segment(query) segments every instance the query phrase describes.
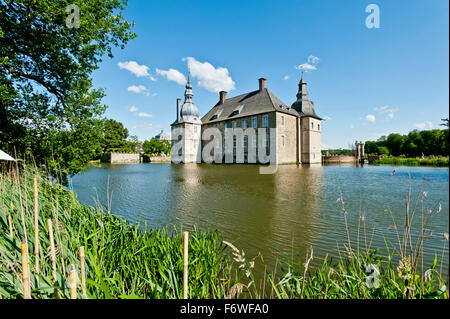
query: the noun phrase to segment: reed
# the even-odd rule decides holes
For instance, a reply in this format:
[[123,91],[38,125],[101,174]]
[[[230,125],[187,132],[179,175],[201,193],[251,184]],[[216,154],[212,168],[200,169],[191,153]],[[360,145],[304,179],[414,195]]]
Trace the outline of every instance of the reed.
[[184,233],[183,231],[183,243],[184,247],[183,258],[183,299],[188,299],[188,256],[189,236],[189,232],[185,231]]
[[37,275],[37,280],[39,280],[39,275],[38,277],[39,271],[39,229],[38,225],[39,221],[38,216],[39,215],[38,208],[38,191],[37,178],[33,179],[34,201],[34,241],[35,263],[35,271]]

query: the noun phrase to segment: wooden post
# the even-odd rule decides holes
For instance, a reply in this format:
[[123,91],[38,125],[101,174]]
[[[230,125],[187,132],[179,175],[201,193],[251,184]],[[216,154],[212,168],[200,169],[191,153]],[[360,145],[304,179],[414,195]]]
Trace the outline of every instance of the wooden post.
[[87,298],[86,290],[85,267],[85,259],[84,246],[81,246],[80,249],[80,256],[81,274],[81,282],[82,294],[84,298]]
[[183,297],[184,299],[188,299],[188,249],[189,235],[188,231],[183,233],[184,243],[183,263]]
[[34,235],[35,233],[34,240],[35,264],[35,269],[37,282],[39,282],[39,236],[38,219],[39,215],[38,214],[38,195],[37,178],[34,178]]
[[24,299],[31,299],[30,275],[29,265],[28,254],[28,250],[27,243],[22,241],[21,246],[21,251],[22,267],[23,295]]
[[53,282],[56,282],[57,280],[56,265],[56,257],[54,241],[52,224],[52,220],[50,219],[47,220],[48,226],[49,235],[50,245],[50,256],[52,264],[52,270]]
[[70,273],[70,299],[77,299],[77,271],[75,267],[73,266],[69,273]]

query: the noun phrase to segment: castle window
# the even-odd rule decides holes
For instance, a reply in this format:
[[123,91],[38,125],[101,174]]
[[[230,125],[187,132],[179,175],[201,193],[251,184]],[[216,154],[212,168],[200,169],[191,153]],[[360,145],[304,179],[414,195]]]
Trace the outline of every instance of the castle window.
[[197,126],[194,126],[194,133],[197,133]]
[[318,130],[320,130],[320,124],[318,124]]
[[257,128],[257,120],[255,116],[253,119],[252,117],[252,126],[253,128]]
[[314,123],[311,123],[311,129],[314,129]]
[[226,122],[224,124],[224,129],[227,129],[227,125],[228,126]]
[[244,130],[245,129],[247,128],[247,120],[244,119],[242,122],[242,126]]
[[264,116],[263,119],[263,127],[268,127],[268,116]]
[[232,125],[233,129],[236,129],[237,127],[237,122],[235,121],[231,123],[233,124]]
[[281,144],[283,148],[285,145],[285,138],[282,134],[281,139]]
[[284,116],[281,116],[281,126],[284,127]]

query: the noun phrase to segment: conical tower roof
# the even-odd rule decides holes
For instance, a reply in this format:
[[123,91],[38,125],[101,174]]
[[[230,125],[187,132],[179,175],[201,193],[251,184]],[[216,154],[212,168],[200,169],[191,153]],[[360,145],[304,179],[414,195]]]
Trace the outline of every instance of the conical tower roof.
[[292,104],[291,108],[295,109],[299,114],[301,116],[308,116],[316,118],[322,120],[315,112],[314,107],[314,102],[309,100],[306,85],[307,87],[307,83],[304,79],[303,73],[302,72],[302,76],[298,86],[299,87],[297,95],[296,94],[297,100]]

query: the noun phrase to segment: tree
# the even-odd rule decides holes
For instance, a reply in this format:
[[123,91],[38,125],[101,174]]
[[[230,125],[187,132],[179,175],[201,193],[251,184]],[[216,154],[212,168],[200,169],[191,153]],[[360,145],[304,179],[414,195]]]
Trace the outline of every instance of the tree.
[[[0,147],[17,152],[19,156],[27,157],[31,154],[39,160],[38,164],[44,164],[61,169],[70,174],[76,173],[82,169],[93,153],[98,152],[99,134],[95,131],[106,107],[100,103],[104,93],[102,89],[93,88],[91,74],[98,66],[105,54],[112,57],[112,49],[117,46],[122,47],[136,35],[130,31],[132,26],[123,18],[122,13],[126,5],[127,0],[0,0]],[[66,24],[67,17],[66,8],[70,5],[78,6],[80,14],[79,27],[71,27]],[[48,165],[54,162],[58,159],[57,165]]]
[[162,154],[169,155],[171,150],[171,145],[170,141],[164,140],[157,140],[153,137],[152,139],[148,141],[144,141],[143,145],[143,149],[146,154],[156,154],[160,155]]
[[378,146],[377,142],[371,141],[366,141],[365,144],[365,153],[368,154],[379,154],[379,149],[378,151],[379,146]]
[[405,139],[403,135],[398,134],[394,133],[391,133],[387,138],[386,142],[386,146],[394,156],[398,156],[398,155],[402,154],[403,147]]
[[378,149],[378,154],[381,155],[390,155],[390,150],[385,146],[379,146]]
[[114,151],[131,151],[131,150],[126,140],[128,137],[128,130],[124,127],[122,123],[112,119],[108,119],[103,121],[103,133],[101,143],[102,148],[103,152]]
[[139,150],[141,146],[141,142],[138,139],[138,138],[139,137],[134,135],[129,137],[127,143],[128,143],[128,147],[134,152],[140,151]]

